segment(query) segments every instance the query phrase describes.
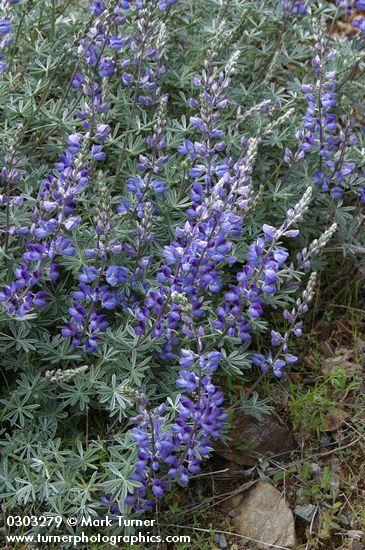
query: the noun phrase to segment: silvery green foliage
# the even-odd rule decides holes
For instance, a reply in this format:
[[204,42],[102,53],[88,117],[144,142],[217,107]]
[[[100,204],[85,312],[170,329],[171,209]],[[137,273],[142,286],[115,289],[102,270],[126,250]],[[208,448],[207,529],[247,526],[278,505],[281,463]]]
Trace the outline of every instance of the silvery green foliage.
[[[361,33],[351,40],[329,32],[345,7],[315,1],[307,2],[189,0],[185,2],[91,2],[91,11],[65,1],[1,2],[1,175],[1,327],[2,427],[0,486],[6,509],[84,516],[102,514],[109,503],[128,513],[131,505],[149,510],[176,479],[183,484],[200,469],[200,460],[209,454],[206,441],[219,436],[224,420],[218,384],[226,379],[239,383],[243,372],[255,380],[261,372],[280,376],[297,358],[290,352],[292,336],[300,336],[315,282],[311,269],[319,272],[326,267],[325,247],[332,253],[360,253],[364,186],[363,89],[364,50]],[[168,454],[151,452],[151,443],[169,440]],[[283,334],[271,330],[273,319],[283,315],[286,323]],[[248,403],[252,415],[268,409],[255,398]],[[205,411],[205,421],[197,420],[197,409]],[[156,428],[151,432],[148,420],[152,417]]]

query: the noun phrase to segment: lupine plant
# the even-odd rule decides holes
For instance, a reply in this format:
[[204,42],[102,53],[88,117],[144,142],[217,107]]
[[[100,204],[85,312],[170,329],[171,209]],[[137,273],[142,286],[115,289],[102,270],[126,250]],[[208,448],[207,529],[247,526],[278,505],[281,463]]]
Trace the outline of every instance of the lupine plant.
[[[243,373],[254,381],[264,376],[284,380],[301,359],[296,340],[306,331],[306,315],[316,290],[316,277],[326,265],[326,249],[335,254],[349,253],[361,231],[365,199],[362,74],[365,66],[363,2],[167,0],[91,0],[87,6],[65,1],[2,0],[0,4],[1,152],[1,256],[0,323],[2,395],[1,491],[3,507],[83,515],[151,512],[177,484],[184,486],[200,472],[215,442],[224,433],[231,404],[225,392],[228,380],[239,385]],[[352,16],[351,36],[338,36],[335,32],[337,19]]]

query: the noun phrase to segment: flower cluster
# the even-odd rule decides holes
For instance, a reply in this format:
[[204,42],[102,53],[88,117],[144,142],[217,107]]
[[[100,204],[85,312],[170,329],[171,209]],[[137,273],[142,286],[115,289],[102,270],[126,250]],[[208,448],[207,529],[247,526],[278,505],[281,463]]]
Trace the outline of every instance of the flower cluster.
[[92,353],[97,349],[100,333],[105,331],[110,326],[105,313],[116,309],[118,305],[122,305],[125,294],[124,287],[130,275],[128,268],[122,265],[108,264],[109,257],[118,256],[121,252],[123,247],[119,240],[110,235],[115,223],[115,218],[106,185],[101,180],[99,195],[98,211],[95,220],[95,243],[93,247],[89,246],[85,251],[85,261],[92,261],[92,265],[84,265],[78,277],[78,289],[73,292],[74,301],[69,310],[71,318],[61,332],[64,337],[72,339],[72,345],[76,348],[82,345],[86,352]]
[[278,331],[271,330],[271,345],[278,350],[274,354],[270,351],[266,358],[261,354],[255,354],[253,357],[253,364],[260,367],[261,371],[264,373],[272,369],[276,377],[280,378],[283,375],[282,370],[285,366],[298,362],[298,357],[290,353],[288,347],[289,337],[293,334],[298,337],[302,335],[302,330],[303,322],[297,319],[308,311],[308,307],[314,296],[317,273],[313,272],[310,277],[306,289],[302,292],[302,297],[297,299],[295,305],[290,312],[286,308],[283,313],[283,317],[290,324],[288,329],[283,336]]
[[167,182],[163,175],[163,172],[169,160],[169,156],[164,153],[165,146],[164,131],[164,117],[167,99],[166,96],[162,96],[153,128],[153,134],[147,137],[147,142],[150,152],[140,156],[137,168],[142,175],[130,179],[127,188],[134,196],[133,204],[137,217],[136,225],[135,229],[136,239],[134,243],[128,245],[127,251],[129,256],[133,258],[134,262],[132,284],[134,287],[139,279],[143,284],[144,274],[152,259],[150,255],[144,255],[144,251],[146,246],[154,237],[152,229],[154,216],[157,212],[156,203],[160,196],[164,194],[167,188]]
[[299,234],[299,230],[290,228],[300,220],[308,208],[313,190],[309,187],[300,202],[292,209],[287,212],[287,216],[282,225],[277,229],[266,224],[262,226],[264,237],[260,237],[250,245],[247,257],[248,261],[237,275],[237,285],[230,285],[230,290],[224,294],[225,301],[217,308],[217,319],[214,323],[215,328],[230,336],[237,335],[244,342],[249,342],[251,338],[251,323],[263,315],[265,302],[268,296],[274,295],[278,290],[280,282],[280,271],[284,269],[289,254],[286,249],[278,245],[283,237],[295,237]]
[[198,110],[197,116],[190,116],[190,123],[201,136],[200,141],[184,140],[184,144],[178,148],[178,151],[192,160],[195,165],[188,171],[191,177],[198,180],[204,176],[204,182],[208,193],[213,183],[213,179],[217,171],[217,155],[226,149],[226,144],[223,138],[224,134],[223,130],[219,128],[218,124],[221,117],[221,111],[228,105],[228,99],[225,92],[231,80],[231,76],[234,71],[239,55],[238,50],[230,58],[223,71],[217,73],[212,69],[210,60],[206,60],[202,76],[194,78],[194,85],[200,88],[201,93],[199,99],[190,98],[189,103],[190,107]]
[[[350,17],[354,11],[356,16],[356,10],[365,11],[365,0],[337,0],[337,4],[339,8],[344,8],[346,16]],[[358,30],[357,36],[353,37],[356,47],[361,47],[365,39],[365,17],[356,17],[352,19],[352,26]]]
[[[136,426],[131,433],[138,446],[138,458],[132,479],[139,482],[140,486],[127,497],[127,504],[133,505],[136,510],[152,510],[155,505],[155,499],[160,499],[168,487],[168,482],[177,479],[183,486],[188,483],[189,477],[200,472],[202,460],[210,454],[213,439],[219,438],[227,416],[222,407],[223,395],[219,388],[212,383],[212,375],[217,369],[223,355],[215,350],[200,356],[188,349],[181,349],[179,377],[176,384],[183,393],[180,397],[177,407],[178,413],[173,423],[168,423],[165,404],[149,412],[147,398],[140,405],[140,415],[132,420]],[[196,362],[198,374],[193,370]],[[162,468],[166,467],[166,474]]]
[[21,228],[21,233],[27,237],[26,250],[23,254],[23,263],[16,272],[17,281],[3,288],[2,300],[8,302],[7,311],[22,316],[33,307],[38,309],[45,306],[46,291],[36,292],[32,289],[37,286],[42,277],[47,277],[54,282],[59,278],[60,264],[56,261],[57,257],[69,257],[75,255],[75,247],[72,240],[72,233],[82,222],[81,214],[77,212],[77,198],[89,184],[92,172],[97,163],[105,159],[104,144],[110,130],[105,120],[110,106],[104,97],[105,85],[97,80],[98,72],[101,79],[105,79],[112,75],[101,70],[104,59],[101,55],[104,45],[110,41],[110,25],[121,24],[118,10],[110,12],[99,9],[91,31],[92,39],[82,39],[79,49],[79,61],[82,71],[74,73],[71,86],[82,90],[81,108],[77,113],[77,117],[81,121],[82,131],[73,133],[68,136],[67,148],[54,165],[54,170],[42,183],[38,198],[37,205],[33,212],[31,228]]
[[[309,305],[313,298],[317,276],[314,271],[310,276],[306,289],[303,292],[301,298],[297,299],[294,306],[290,312],[286,308],[283,312],[284,319],[289,323],[289,327],[283,336],[277,331],[271,329],[271,344],[274,348],[278,348],[274,354],[270,350],[266,357],[262,354],[253,354],[253,364],[260,367],[262,374],[272,370],[276,377],[280,378],[283,374],[282,369],[297,362],[298,357],[289,352],[288,344],[291,335],[298,337],[302,336],[303,321],[298,319],[308,312]],[[333,223],[321,236],[310,243],[309,247],[304,248],[301,252],[297,254],[297,269],[310,270],[312,259],[319,255],[334,235],[337,229],[337,224]]]
[[365,4],[364,0],[337,0],[336,4],[341,8],[345,8],[345,12],[347,16],[351,15],[353,9],[361,10],[365,10]]
[[[146,142],[152,154],[140,155],[137,167],[138,175],[128,179],[127,189],[134,199],[122,198],[117,209],[117,214],[137,214],[136,229],[137,242],[132,245],[126,244],[122,245],[116,238],[110,238],[109,233],[115,222],[115,218],[106,187],[101,185],[102,194],[95,229],[97,240],[96,247],[86,249],[86,257],[94,262],[99,260],[100,267],[90,266],[84,267],[83,272],[79,277],[79,288],[74,294],[76,301],[69,310],[71,319],[62,331],[63,337],[72,337],[73,347],[79,347],[81,343],[89,353],[95,351],[102,332],[109,326],[105,313],[124,305],[126,295],[124,287],[130,276],[133,287],[137,278],[141,277],[149,261],[148,257],[139,258],[143,252],[143,246],[152,239],[151,226],[154,207],[151,195],[164,193],[166,183],[159,175],[161,170],[168,160],[168,156],[162,152],[165,147],[164,132],[164,115],[167,97],[161,94],[157,79],[164,71],[161,61],[164,53],[165,25],[161,25],[159,32],[155,36],[155,48],[150,36],[152,29],[152,11],[153,7],[150,3],[147,8],[140,11],[138,21],[137,43],[131,42],[130,46],[132,54],[137,50],[133,63],[141,68],[144,58],[143,49],[149,43],[149,53],[145,54],[149,60],[154,59],[155,71],[146,68],[146,78],[135,83],[136,94],[141,85],[152,93],[153,103],[158,100],[160,107],[157,111],[154,122],[152,135],[148,136]],[[136,261],[131,275],[126,267],[118,265],[107,266],[109,254],[118,254],[123,250]],[[113,37],[112,46],[115,51],[120,50],[121,33]],[[106,138],[108,134],[106,125],[100,132]],[[126,84],[126,73],[122,72],[122,82]],[[140,42],[145,44],[140,52],[137,46]],[[139,97],[139,103],[148,104]],[[124,69],[126,64],[124,59],[121,64]]]
[[[190,157],[195,162],[198,156],[204,164],[194,166],[189,173],[194,180],[191,189],[191,204],[187,212],[188,218],[184,226],[176,229],[176,241],[164,248],[165,263],[157,274],[156,281],[160,287],[151,288],[144,305],[135,313],[139,324],[135,332],[140,335],[144,333],[153,312],[157,316],[149,330],[154,337],[164,334],[166,345],[164,356],[172,351],[172,347],[178,344],[175,334],[179,326],[185,335],[191,335],[191,316],[196,319],[204,318],[203,298],[205,292],[218,293],[222,287],[221,276],[219,271],[225,264],[232,265],[236,260],[232,253],[233,245],[230,237],[239,235],[242,229],[243,218],[242,214],[247,210],[252,168],[257,149],[258,139],[249,141],[246,154],[235,163],[230,158],[218,163],[218,153],[226,148],[222,140],[218,148],[212,143],[212,139],[223,138],[223,132],[211,125],[219,121],[219,110],[227,105],[227,98],[222,95],[227,86],[237,58],[235,53],[228,63],[225,71],[220,73],[217,80],[203,72],[204,90],[201,99],[200,117],[190,117],[191,124],[203,134],[203,141],[193,143],[189,140],[184,140],[184,145],[178,147],[179,152]],[[188,309],[181,302],[182,297],[188,301]],[[190,101],[194,106],[198,107],[198,102]],[[202,85],[201,79],[197,84]]]
[[285,160],[289,163],[297,162],[313,150],[319,151],[319,164],[313,176],[315,183],[321,187],[322,191],[329,190],[334,198],[341,199],[349,179],[356,167],[355,163],[347,162],[345,154],[348,147],[355,145],[357,140],[355,135],[351,131],[351,124],[346,120],[339,121],[335,111],[337,105],[336,82],[336,72],[327,70],[328,63],[333,60],[335,54],[331,51],[328,52],[325,40],[319,40],[316,45],[318,53],[312,60],[312,66],[315,71],[317,78],[316,84],[303,84],[302,88],[307,104],[307,110],[303,120],[303,128],[297,132],[296,136],[300,143],[298,151],[294,154],[287,148],[285,152]]
[[125,198],[121,199],[121,203],[117,208],[117,212],[123,214],[127,212],[136,214],[137,218],[136,227],[136,241],[127,247],[127,251],[129,256],[134,258],[140,265],[135,267],[135,275],[142,275],[144,267],[148,264],[148,257],[140,258],[143,251],[143,246],[154,238],[151,231],[153,215],[156,213],[155,203],[155,199],[164,194],[167,187],[167,182],[163,175],[163,172],[169,160],[169,156],[164,151],[166,144],[164,136],[165,113],[166,109],[167,96],[160,96],[159,104],[153,126],[153,133],[146,138],[146,143],[149,150],[144,155],[140,155],[136,166],[138,174],[128,179],[127,189],[131,195],[131,199]]
[[[141,10],[138,22],[138,31],[135,35],[131,47],[133,54],[132,62],[138,70],[134,77],[131,73],[125,72],[122,76],[122,81],[128,86],[134,84],[137,103],[144,106],[150,107],[154,105],[158,99],[161,93],[159,87],[158,81],[165,72],[165,68],[163,64],[164,48],[166,36],[166,28],[163,23],[156,28],[156,23],[154,15],[155,2],[146,2],[145,7]],[[164,8],[160,2],[159,7]],[[142,93],[138,94],[140,89]]]

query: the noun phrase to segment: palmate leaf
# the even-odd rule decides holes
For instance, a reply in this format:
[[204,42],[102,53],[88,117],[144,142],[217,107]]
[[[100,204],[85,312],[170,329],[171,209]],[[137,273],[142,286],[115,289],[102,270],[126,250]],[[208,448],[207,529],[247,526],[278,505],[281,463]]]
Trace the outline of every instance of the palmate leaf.
[[260,421],[263,414],[264,415],[270,414],[274,411],[274,407],[268,404],[272,401],[271,398],[267,398],[260,400],[258,392],[254,392],[249,399],[245,399],[244,395],[242,393],[241,398],[240,407],[244,414],[252,416]]
[[84,411],[90,402],[91,396],[95,394],[95,389],[90,387],[87,378],[79,376],[76,376],[74,379],[73,384],[67,384],[63,382],[60,382],[60,387],[65,390],[62,394],[61,392],[58,397],[63,400],[64,407],[70,405],[72,406],[77,405],[80,411]]
[[130,407],[132,403],[131,399],[127,397],[126,390],[130,386],[130,382],[128,379],[123,381],[122,383],[118,382],[115,373],[112,377],[110,386],[99,382],[98,386],[99,402],[103,404],[107,404],[110,411],[110,417],[117,415],[120,422],[123,416],[128,416]]
[[31,500],[35,500],[36,494],[35,488],[32,477],[29,474],[29,470],[25,469],[25,474],[28,474],[28,478],[23,478],[17,477],[15,478],[16,488],[16,496],[17,500],[20,505],[26,505]]
[[81,441],[77,441],[77,453],[75,452],[70,453],[67,459],[70,467],[75,471],[81,470],[81,471],[85,472],[89,469],[96,470],[98,469],[98,463],[104,458],[106,454],[101,445],[96,443],[92,443],[84,449],[83,445]]
[[125,463],[117,463],[108,463],[105,465],[110,471],[113,477],[111,481],[106,481],[101,484],[105,493],[111,494],[113,499],[124,502],[129,492],[133,492],[133,489],[141,486],[140,482],[129,479],[133,471],[133,465],[128,465]]
[[5,347],[9,348],[14,346],[17,351],[21,351],[22,350],[26,352],[33,351],[36,349],[34,345],[38,340],[34,338],[27,338],[27,337],[31,330],[31,326],[29,324],[29,318],[17,323],[13,322],[9,323],[9,327],[11,334],[6,334],[0,331],[0,341],[4,342]]
[[69,341],[64,339],[58,333],[55,337],[47,333],[43,333],[42,341],[38,342],[37,350],[43,357],[42,361],[46,361],[52,364],[56,364],[60,363],[64,365],[69,361],[83,360],[81,354],[73,350]]
[[4,406],[2,413],[3,421],[10,421],[11,425],[15,425],[19,424],[24,429],[27,420],[33,420],[33,412],[41,406],[38,404],[27,404],[28,399],[26,395],[23,399],[15,392],[9,400],[4,399],[0,401]]

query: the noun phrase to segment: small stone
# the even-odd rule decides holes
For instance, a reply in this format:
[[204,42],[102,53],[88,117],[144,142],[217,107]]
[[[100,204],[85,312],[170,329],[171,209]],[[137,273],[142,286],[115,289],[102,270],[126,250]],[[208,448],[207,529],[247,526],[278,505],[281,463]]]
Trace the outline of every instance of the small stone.
[[233,518],[237,515],[236,511],[232,510],[231,509],[228,513],[228,516],[232,518]]
[[365,543],[365,532],[358,530],[348,530],[346,534],[348,537],[354,540],[360,541],[364,541]]
[[218,533],[214,535],[214,541],[220,549],[224,550],[229,547],[225,536],[223,533]]
[[236,532],[251,540],[261,549],[267,549],[268,545],[283,546],[287,548],[294,548],[296,543],[294,521],[293,513],[279,491],[268,482],[259,481],[247,494],[240,495],[239,501],[236,499],[233,505],[237,514],[235,518],[231,519]]
[[224,549],[228,548],[228,543],[224,534],[222,532],[219,537],[219,546],[222,550],[226,550]]

